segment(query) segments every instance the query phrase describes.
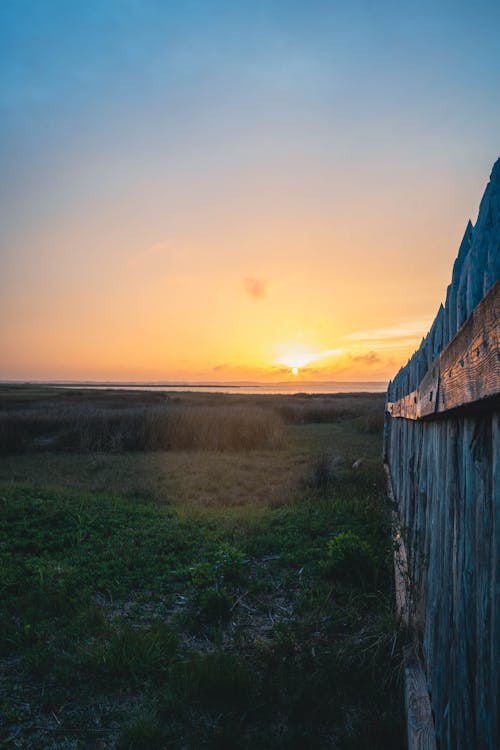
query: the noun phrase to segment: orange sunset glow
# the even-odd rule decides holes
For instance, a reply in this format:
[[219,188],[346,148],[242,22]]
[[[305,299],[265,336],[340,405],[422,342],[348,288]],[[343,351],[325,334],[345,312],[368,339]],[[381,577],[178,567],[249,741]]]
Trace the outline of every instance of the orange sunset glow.
[[410,750],[494,750],[498,643],[498,480],[500,378],[498,304],[500,289],[500,0],[0,0],[0,744],[15,750]]
[[[380,9],[385,23],[375,22],[370,9],[341,13],[336,4],[321,3],[305,24],[303,7],[291,2],[289,16],[281,17],[276,4],[218,4],[219,13],[152,3],[128,8],[113,3],[96,23],[82,5],[70,16],[45,17],[35,2],[28,16],[8,11],[7,80],[4,88],[1,312],[0,379],[216,381],[386,381],[419,344],[439,306],[465,226],[464,216],[474,219],[494,155],[500,109],[487,73],[474,90],[477,119],[462,88],[477,78],[481,60],[471,51],[465,62],[449,44],[449,19],[436,10],[432,23],[438,37],[423,45],[424,31],[402,12],[397,18],[390,7]],[[474,48],[473,21],[464,11],[454,30]],[[438,66],[433,79],[422,66],[423,59]],[[485,24],[480,49],[487,49],[489,26]],[[452,63],[463,65],[459,86]]]

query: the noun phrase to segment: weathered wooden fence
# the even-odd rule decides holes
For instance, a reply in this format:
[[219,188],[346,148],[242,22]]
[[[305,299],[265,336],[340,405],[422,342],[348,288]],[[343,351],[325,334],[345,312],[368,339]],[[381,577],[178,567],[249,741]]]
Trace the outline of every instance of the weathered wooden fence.
[[[469,222],[454,267],[445,302],[417,352],[390,383],[387,394],[384,453],[398,509],[399,521],[408,559],[410,626],[419,652],[430,697],[437,741],[441,750],[478,750],[500,748],[500,345],[500,160],[496,161],[474,228]],[[409,727],[409,737],[416,729]]]

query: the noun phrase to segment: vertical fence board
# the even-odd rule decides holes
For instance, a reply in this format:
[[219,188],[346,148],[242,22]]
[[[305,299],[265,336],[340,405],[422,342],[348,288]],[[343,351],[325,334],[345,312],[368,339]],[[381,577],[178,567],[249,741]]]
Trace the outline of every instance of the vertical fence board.
[[[476,225],[468,224],[459,251],[446,299],[419,350],[392,380],[388,389],[386,420],[384,427],[384,458],[389,467],[402,531],[405,538],[412,595],[412,628],[421,641],[425,674],[418,677],[418,690],[429,690],[440,750],[496,750],[500,745],[500,392],[499,381],[500,165],[498,160],[483,198]],[[466,356],[460,357],[461,341],[465,342]],[[468,410],[456,411],[462,404],[469,404]],[[443,384],[444,368],[449,382]]]

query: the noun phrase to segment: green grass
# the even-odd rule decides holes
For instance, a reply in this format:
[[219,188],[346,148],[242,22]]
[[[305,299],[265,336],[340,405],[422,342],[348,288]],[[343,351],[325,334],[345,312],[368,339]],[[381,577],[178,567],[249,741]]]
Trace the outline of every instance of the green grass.
[[309,493],[315,480],[316,463],[320,460],[328,459],[331,476],[349,478],[352,474],[350,467],[360,457],[364,462],[363,471],[379,471],[381,447],[379,436],[360,431],[352,422],[294,425],[287,425],[283,446],[273,450],[254,450],[237,453],[201,451],[94,453],[39,452],[4,456],[0,457],[0,480],[54,489],[67,488],[150,500],[163,504],[174,505],[180,509],[210,508],[214,510],[245,508],[245,515],[257,508],[284,505],[299,494]]
[[[1,491],[2,553],[1,586],[3,606],[1,629],[6,675],[14,690],[1,696],[11,714],[30,696],[35,711],[37,731],[33,735],[32,718],[24,717],[19,745],[9,723],[2,732],[5,742],[12,736],[13,747],[38,746],[54,737],[52,712],[80,738],[97,715],[106,735],[92,738],[97,747],[112,747],[116,735],[119,748],[143,728],[146,736],[157,737],[156,721],[169,747],[231,746],[233,729],[241,747],[334,747],[330,738],[339,737],[339,747],[397,747],[400,740],[399,707],[390,592],[390,563],[386,528],[374,497],[313,499],[268,512],[245,527],[237,522],[220,524],[212,513],[194,521],[154,506],[111,497],[5,488]],[[331,545],[340,529],[354,528],[360,540],[360,564],[356,579],[335,576],[330,565]],[[145,724],[142,707],[132,730],[127,719],[138,695],[150,718]],[[363,567],[367,544],[370,549],[370,566]],[[117,715],[124,727],[114,729]],[[172,716],[172,725],[164,719],[165,712]]]
[[[271,750],[306,750],[310,748],[400,748],[403,744],[400,657],[392,605],[392,553],[383,475],[375,456],[379,437],[351,425],[306,425],[289,427],[288,456],[302,456],[300,474],[283,502],[254,505],[251,492],[238,504],[183,504],[180,498],[169,505],[153,494],[115,492],[120,480],[99,491],[88,488],[91,481],[83,471],[77,487],[68,488],[71,462],[78,473],[82,457],[71,455],[54,479],[35,484],[42,454],[7,457],[0,462],[0,694],[0,745],[7,748],[54,749],[98,748],[170,750],[216,748]],[[320,460],[333,435],[344,436],[340,465],[333,450],[328,461]],[[131,475],[141,454],[125,454],[113,464],[116,475],[129,461]],[[191,453],[191,473],[218,456]],[[351,457],[365,459],[358,471],[350,468]],[[273,460],[268,453],[268,471],[273,471]]]

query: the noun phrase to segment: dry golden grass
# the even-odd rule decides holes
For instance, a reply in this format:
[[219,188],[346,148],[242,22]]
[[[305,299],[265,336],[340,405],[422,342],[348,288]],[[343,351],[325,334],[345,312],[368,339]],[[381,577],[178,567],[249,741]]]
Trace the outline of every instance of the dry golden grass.
[[42,407],[34,406],[0,411],[0,454],[17,453],[36,450],[89,451],[180,451],[184,450],[203,451],[246,451],[258,448],[271,449],[281,446],[284,436],[284,421],[277,412],[254,405],[205,405],[193,406],[176,403],[157,406],[128,406],[121,408],[99,407],[91,403],[61,404],[56,402]]
[[278,506],[294,499],[300,491],[301,485],[319,456],[326,455],[336,472],[348,469],[356,459],[360,458],[369,463],[378,462],[381,448],[379,436],[370,435],[343,423],[287,426],[284,433],[285,439],[281,447],[273,450],[254,450],[243,452],[197,451],[134,452],[126,453],[65,453],[61,452],[29,453],[5,456],[0,459],[0,480],[4,480],[54,488],[65,487],[152,499],[158,502],[187,508],[238,507],[269,507]]
[[[319,457],[338,472],[350,467],[355,460],[378,461],[380,456],[380,432],[373,432],[371,419],[379,420],[381,395],[295,396],[228,396],[221,394],[185,394],[168,399],[165,394],[23,389],[19,388],[3,391],[0,387],[0,430],[4,429],[4,455],[0,460],[0,479],[54,488],[64,487],[152,499],[158,502],[189,508],[209,508],[274,507],[293,500],[300,492]],[[318,409],[325,409],[322,420],[314,421]],[[10,450],[18,440],[19,452]]]

